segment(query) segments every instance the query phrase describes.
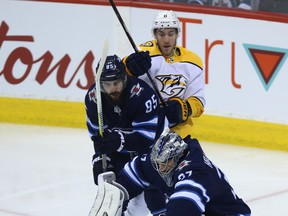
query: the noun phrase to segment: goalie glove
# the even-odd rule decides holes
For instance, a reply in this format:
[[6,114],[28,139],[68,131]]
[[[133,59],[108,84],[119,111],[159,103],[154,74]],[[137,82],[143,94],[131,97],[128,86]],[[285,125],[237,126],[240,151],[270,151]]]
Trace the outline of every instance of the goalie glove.
[[170,98],[169,101],[166,102],[166,106],[164,106],[165,114],[169,121],[169,123],[174,125],[180,123],[185,122],[192,113],[192,110],[188,102],[181,99],[177,97],[172,97],[174,98]]

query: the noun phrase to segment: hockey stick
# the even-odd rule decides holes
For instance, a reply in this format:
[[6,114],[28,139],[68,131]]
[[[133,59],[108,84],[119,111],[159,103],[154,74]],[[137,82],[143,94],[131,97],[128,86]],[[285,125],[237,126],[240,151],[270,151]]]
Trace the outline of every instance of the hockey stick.
[[[107,39],[105,39],[102,52],[102,57],[101,57],[98,69],[96,72],[95,81],[96,94],[97,110],[98,117],[99,133],[102,138],[103,136],[103,114],[102,105],[101,94],[100,83],[100,79],[102,72],[106,59],[109,47],[109,44]],[[102,167],[104,172],[106,172],[107,168],[107,162],[106,155],[104,154],[102,154]]]
[[[136,45],[129,32],[115,4],[113,0],[109,0],[110,3],[121,25],[125,32],[127,37],[131,44],[135,52],[139,52],[139,51]],[[151,76],[147,71],[146,74],[154,89],[162,104],[165,106],[166,104],[163,99],[158,89]]]

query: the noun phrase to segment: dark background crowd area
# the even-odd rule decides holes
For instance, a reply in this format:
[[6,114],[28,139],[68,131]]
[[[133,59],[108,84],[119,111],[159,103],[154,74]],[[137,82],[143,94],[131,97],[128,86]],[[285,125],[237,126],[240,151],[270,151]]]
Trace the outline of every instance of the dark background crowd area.
[[[231,8],[237,8],[247,10],[260,11],[271,12],[288,14],[288,0],[149,0],[151,1],[177,3],[190,4],[208,6],[222,7]],[[141,1],[145,2],[145,0],[135,0],[137,1]]]

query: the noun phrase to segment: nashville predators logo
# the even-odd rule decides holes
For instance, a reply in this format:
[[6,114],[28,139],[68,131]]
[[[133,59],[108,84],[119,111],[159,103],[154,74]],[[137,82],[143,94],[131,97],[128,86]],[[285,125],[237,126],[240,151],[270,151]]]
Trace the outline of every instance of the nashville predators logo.
[[153,42],[152,41],[148,41],[146,42],[141,44],[140,46],[147,47],[153,47]]
[[184,93],[187,87],[188,80],[183,76],[181,75],[175,75],[169,74],[171,75],[164,75],[156,76],[156,80],[157,79],[161,82],[162,88],[161,87],[161,92],[164,93],[170,97],[181,97]]

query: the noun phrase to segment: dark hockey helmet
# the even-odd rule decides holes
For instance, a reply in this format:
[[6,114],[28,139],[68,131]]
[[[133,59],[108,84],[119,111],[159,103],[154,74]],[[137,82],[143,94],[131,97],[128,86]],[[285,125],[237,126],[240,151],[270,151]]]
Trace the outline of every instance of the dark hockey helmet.
[[[117,55],[109,55],[111,56],[107,56],[106,59],[105,63],[103,67],[102,73],[100,77],[101,89],[101,91],[105,92],[105,90],[103,88],[102,83],[105,82],[120,80],[123,80],[124,84],[124,88],[125,88],[127,80],[127,75],[124,63],[122,61]],[[97,67],[96,68],[96,72],[97,72],[100,62],[99,60]]]
[[166,128],[154,145],[152,148],[151,156],[150,156],[152,163],[153,167],[157,170],[160,175],[169,187],[173,185],[173,180],[172,178],[174,171],[178,164],[179,160],[183,155],[184,151],[186,150],[188,145],[182,139],[178,134],[174,132],[170,132],[169,128]]
[[[107,56],[102,72],[100,79],[100,81],[114,81],[120,79],[126,78],[127,74],[126,72],[124,63],[121,60],[117,55],[109,55],[111,56]],[[100,62],[99,60],[97,67],[96,66],[96,71],[97,71],[99,67]]]

